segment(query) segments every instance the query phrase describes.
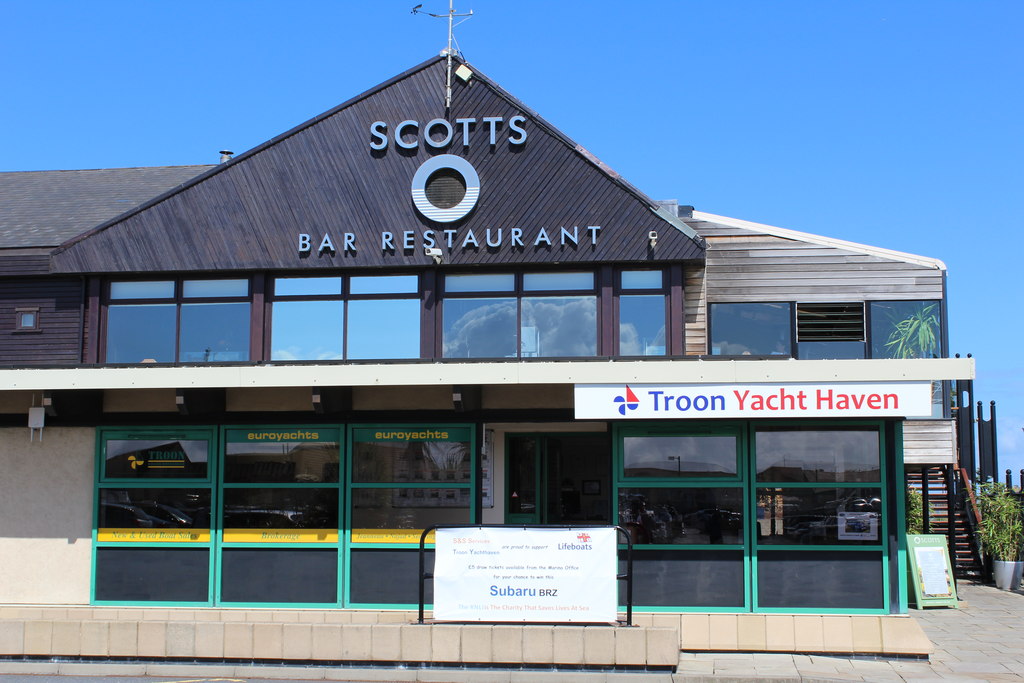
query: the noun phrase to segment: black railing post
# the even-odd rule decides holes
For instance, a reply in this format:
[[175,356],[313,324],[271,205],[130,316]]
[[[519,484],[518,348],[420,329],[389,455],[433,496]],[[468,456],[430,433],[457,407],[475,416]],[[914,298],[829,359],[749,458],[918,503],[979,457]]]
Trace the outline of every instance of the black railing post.
[[922,533],[927,534],[931,533],[930,508],[929,501],[930,497],[929,488],[929,467],[921,467],[921,484],[922,506]]
[[1020,469],[1020,492],[1023,496],[1024,494],[1024,469]]
[[954,489],[956,478],[954,475],[954,465],[949,465],[945,468],[947,493],[946,496],[947,518],[947,541],[949,556],[953,565],[954,575],[956,574],[956,537],[958,532],[956,522],[956,497]]
[[1005,469],[1005,484],[1008,489],[1012,489],[1012,474],[1011,469]]

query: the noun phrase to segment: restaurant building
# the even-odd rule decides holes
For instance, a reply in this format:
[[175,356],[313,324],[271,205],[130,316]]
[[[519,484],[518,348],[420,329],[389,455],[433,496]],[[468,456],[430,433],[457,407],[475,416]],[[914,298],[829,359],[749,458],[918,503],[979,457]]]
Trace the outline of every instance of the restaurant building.
[[938,260],[717,216],[649,198],[469,64],[439,56],[219,166],[0,173],[0,460],[4,471],[0,505],[0,604],[408,610],[416,605],[420,530],[435,524],[610,524],[626,528],[634,545],[634,604],[637,612],[895,614],[907,611],[903,495],[905,462],[954,461],[947,381],[973,377],[973,360],[947,358],[946,269]]

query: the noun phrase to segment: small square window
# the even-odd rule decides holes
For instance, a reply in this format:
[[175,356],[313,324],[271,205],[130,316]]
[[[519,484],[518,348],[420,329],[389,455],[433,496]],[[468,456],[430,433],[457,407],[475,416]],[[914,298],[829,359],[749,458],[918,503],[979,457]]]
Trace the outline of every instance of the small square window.
[[39,308],[19,308],[15,310],[16,316],[15,331],[35,331],[40,329],[39,324]]

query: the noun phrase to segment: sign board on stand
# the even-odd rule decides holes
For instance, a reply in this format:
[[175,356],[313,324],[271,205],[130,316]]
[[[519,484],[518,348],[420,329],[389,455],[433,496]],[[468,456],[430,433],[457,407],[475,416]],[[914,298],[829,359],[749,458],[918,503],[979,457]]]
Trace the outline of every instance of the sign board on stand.
[[925,535],[907,534],[908,566],[910,575],[911,593],[910,597],[913,605],[919,609],[927,607],[947,607],[958,608],[958,601],[953,573],[948,552],[948,541],[945,535]]
[[617,530],[613,527],[543,528],[519,527],[464,527],[460,528],[438,528],[435,533],[434,597],[433,616],[435,621],[556,622],[610,623],[617,621]]

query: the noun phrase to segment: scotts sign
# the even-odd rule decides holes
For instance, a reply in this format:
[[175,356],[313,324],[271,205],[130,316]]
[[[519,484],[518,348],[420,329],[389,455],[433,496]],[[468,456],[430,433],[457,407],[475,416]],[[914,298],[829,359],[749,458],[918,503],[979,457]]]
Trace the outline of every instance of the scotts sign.
[[932,413],[932,391],[930,382],[864,383],[779,384],[716,384],[686,385],[608,384],[575,386],[575,415],[577,419],[678,419],[799,417],[929,417]]
[[[455,250],[509,247],[513,248],[596,245],[601,226],[576,226],[540,227],[533,229],[518,227],[490,227],[477,231],[471,229],[407,230],[381,231],[374,244],[358,244],[356,232],[347,231],[318,235],[300,233],[297,238],[298,254],[320,256],[341,253],[355,254],[359,249],[377,249],[385,253],[440,249]],[[439,117],[422,124],[414,119],[393,124],[377,120],[369,125],[369,149],[373,152],[385,151],[392,145],[405,150],[416,150],[422,143],[425,148],[439,150],[453,144],[466,149],[475,144],[488,145],[493,149],[500,141],[516,148],[525,145],[528,135],[525,115],[515,115],[506,119],[500,116],[457,118],[452,122]],[[480,198],[481,180],[474,166],[466,159],[454,154],[441,154],[425,160],[410,177],[410,193],[415,208],[423,217],[441,224],[455,223],[471,213]],[[459,196],[454,200],[450,194],[442,202],[431,196],[430,186],[440,178],[446,179],[448,188],[457,187]]]

